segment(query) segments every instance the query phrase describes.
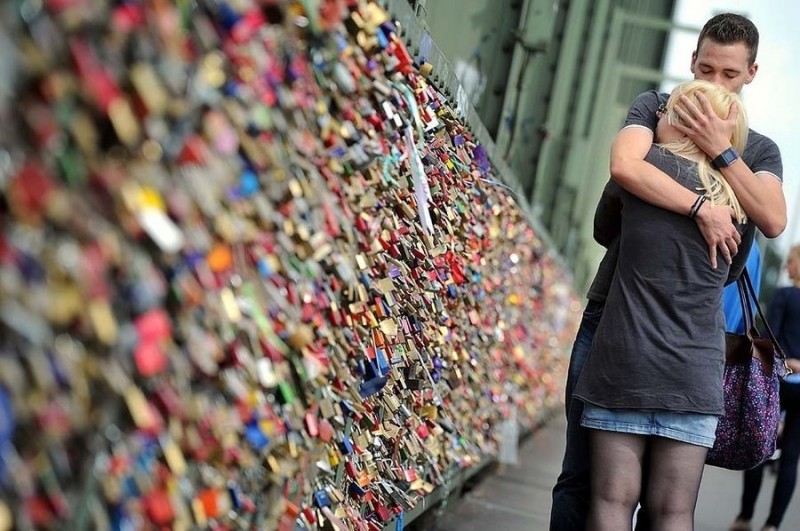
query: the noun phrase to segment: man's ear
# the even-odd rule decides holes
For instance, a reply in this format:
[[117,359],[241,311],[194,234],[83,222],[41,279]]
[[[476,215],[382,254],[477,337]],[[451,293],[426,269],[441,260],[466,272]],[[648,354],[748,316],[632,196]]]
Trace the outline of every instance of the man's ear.
[[697,52],[696,50],[692,52],[690,67],[691,74],[695,74],[695,65],[697,58]]
[[745,81],[745,84],[748,84],[752,82],[756,75],[758,70],[758,63],[753,63],[748,69],[748,75]]

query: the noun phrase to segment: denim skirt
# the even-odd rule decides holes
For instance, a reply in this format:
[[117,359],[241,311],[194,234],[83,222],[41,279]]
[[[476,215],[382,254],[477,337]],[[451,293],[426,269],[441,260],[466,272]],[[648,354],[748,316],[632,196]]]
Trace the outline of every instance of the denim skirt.
[[694,445],[711,448],[715,440],[717,424],[719,417],[715,415],[681,412],[675,412],[663,410],[649,411],[614,409],[607,409],[585,402],[581,425],[587,428],[631,434],[662,437]]

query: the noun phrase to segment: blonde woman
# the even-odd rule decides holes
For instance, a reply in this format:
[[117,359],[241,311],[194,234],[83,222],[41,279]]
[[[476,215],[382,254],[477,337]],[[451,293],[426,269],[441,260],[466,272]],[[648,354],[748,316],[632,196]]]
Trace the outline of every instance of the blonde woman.
[[[723,262],[712,268],[706,243],[693,218],[707,202],[727,207],[739,225],[747,219],[732,189],[703,152],[677,129],[682,120],[675,108],[682,94],[694,99],[701,92],[719,117],[737,116],[730,143],[739,154],[744,150],[748,133],[746,114],[738,96],[706,81],[692,81],[679,85],[659,112],[656,139],[645,160],[698,194],[690,216],[676,214],[645,202],[627,192],[622,191],[622,227],[617,268],[591,350],[574,395],[585,402],[582,425],[592,431],[592,493],[588,529],[617,531],[631,528],[633,511],[642,494],[646,494],[648,515],[653,529],[692,529],[697,494],[708,449],[713,446],[718,418],[723,412],[724,320],[721,310],[722,290],[730,267]],[[647,474],[647,493],[641,493],[642,474]]]
[[[793,372],[781,385],[781,407],[785,414],[783,431],[780,444],[781,452],[778,464],[778,472],[769,515],[761,531],[776,531],[780,525],[795,489],[800,458],[800,245],[796,245],[790,249],[787,264],[787,269],[791,282],[790,286],[780,288],[773,294],[767,317],[771,327],[788,358],[787,363]],[[744,473],[744,488],[739,515],[730,529],[734,531],[750,531],[756,501],[761,487],[764,464]]]

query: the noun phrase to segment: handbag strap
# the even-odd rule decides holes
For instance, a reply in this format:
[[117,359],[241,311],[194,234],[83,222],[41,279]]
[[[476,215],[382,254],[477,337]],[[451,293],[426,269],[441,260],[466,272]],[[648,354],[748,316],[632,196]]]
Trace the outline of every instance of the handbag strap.
[[[752,326],[756,333],[758,333],[754,322],[750,300],[757,310],[766,330],[770,340],[774,346],[777,357],[781,360],[788,374],[792,372],[786,363],[786,355],[776,338],[768,322],[758,301],[758,298],[748,272],[745,268],[737,282],[741,283],[740,288],[740,295],[742,298],[743,305],[748,307]],[[749,329],[747,337],[751,337]],[[741,290],[744,286],[744,291]]]
[[743,278],[746,271],[744,271],[737,280],[736,282],[739,294],[742,313],[744,324],[744,331],[747,338],[752,342],[754,338],[754,331],[757,338],[759,333],[755,329],[755,325],[752,310],[752,306],[748,292],[747,286]]

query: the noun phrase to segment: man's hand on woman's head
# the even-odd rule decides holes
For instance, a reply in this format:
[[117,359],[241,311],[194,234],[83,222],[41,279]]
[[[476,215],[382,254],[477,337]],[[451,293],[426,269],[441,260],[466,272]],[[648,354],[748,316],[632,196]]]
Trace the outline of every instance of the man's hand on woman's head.
[[687,136],[704,152],[712,159],[716,157],[731,145],[731,139],[735,127],[738,111],[735,105],[731,107],[728,117],[723,119],[716,115],[705,95],[699,91],[695,93],[696,99],[682,95],[674,108],[684,124],[673,124],[676,129]]
[[707,243],[709,251],[709,256],[712,268],[717,269],[717,251],[721,255],[724,261],[730,265],[733,257],[738,251],[738,247],[741,242],[741,237],[733,222],[734,210],[727,206],[716,206],[708,201],[702,205],[695,218],[699,229]]

